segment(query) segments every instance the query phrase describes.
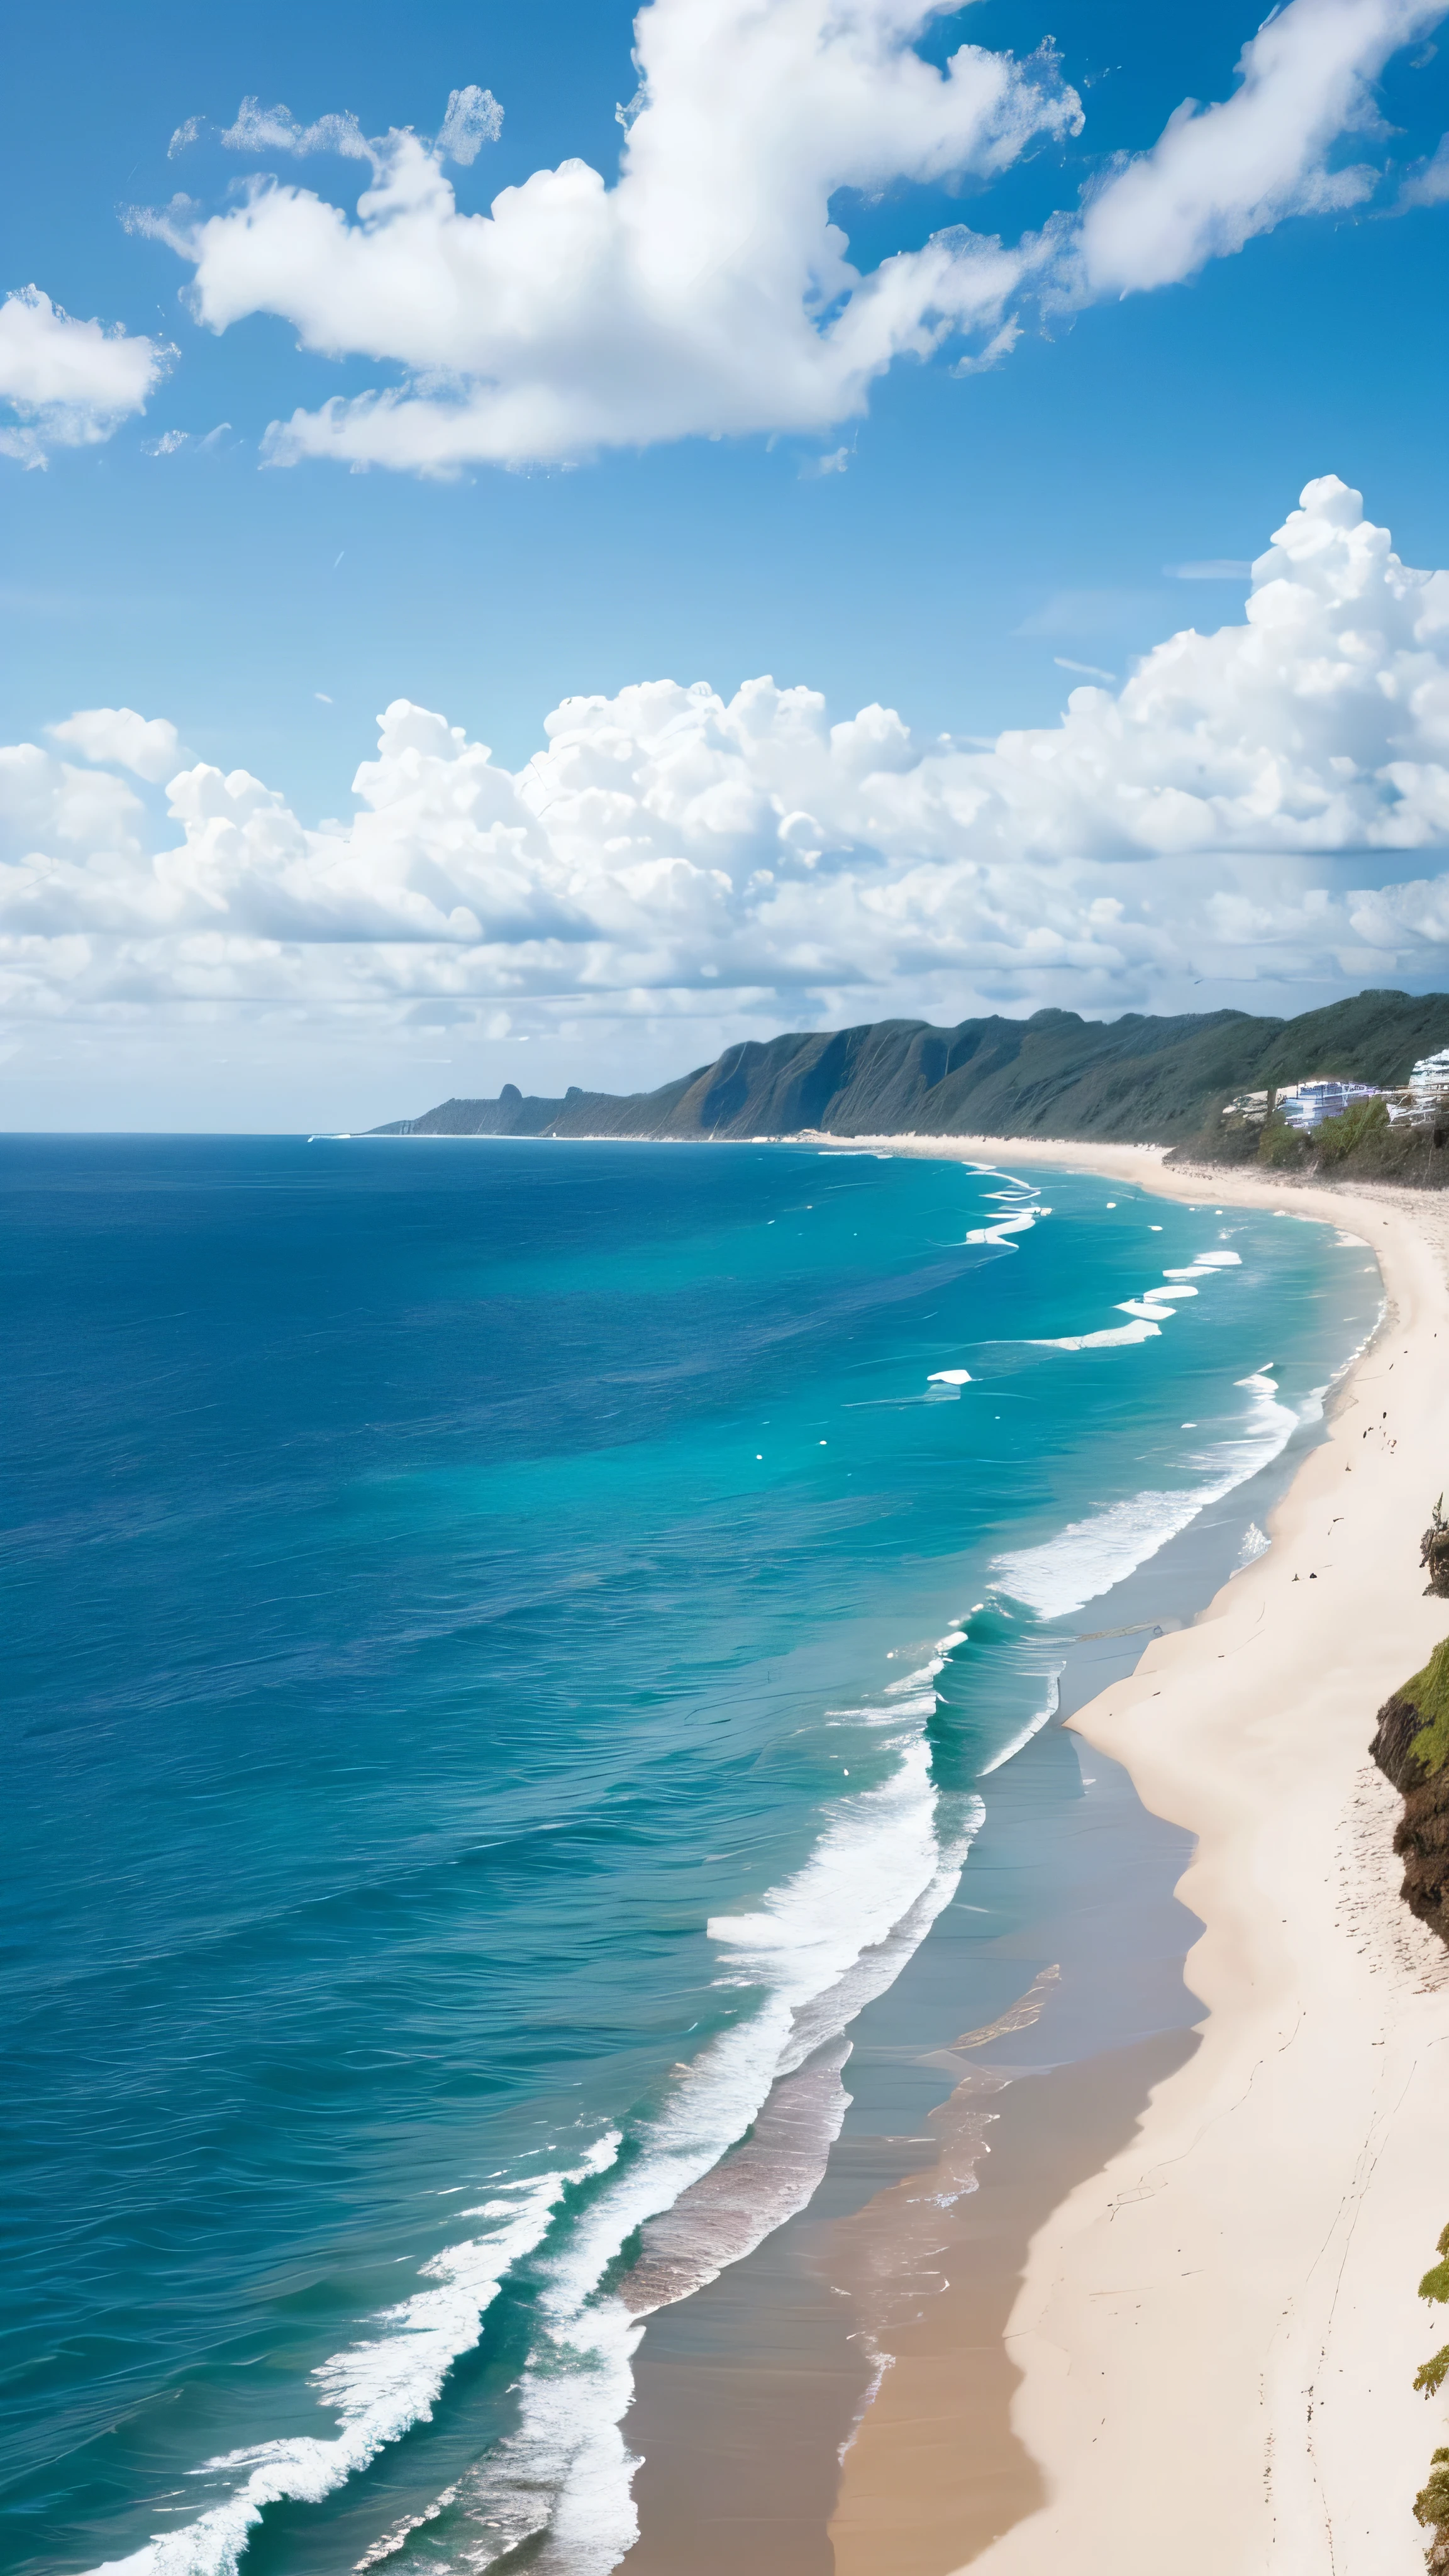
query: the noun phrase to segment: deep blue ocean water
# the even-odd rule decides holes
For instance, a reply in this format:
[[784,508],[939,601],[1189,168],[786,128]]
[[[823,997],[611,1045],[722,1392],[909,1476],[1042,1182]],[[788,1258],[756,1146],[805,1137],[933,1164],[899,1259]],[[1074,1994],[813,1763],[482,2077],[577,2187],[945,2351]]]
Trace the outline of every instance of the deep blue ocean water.
[[1050,1709],[1054,1664],[1081,1608],[1284,1446],[1377,1316],[1379,1279],[1362,1246],[1283,1217],[1180,1207],[1086,1175],[1019,1179],[941,1162],[799,1148],[247,1139],[0,1139],[6,1353],[4,2044],[0,2474],[4,2564],[50,2572],[127,2560],[151,2576],[407,2563],[483,2568],[529,2536],[564,2576],[605,2576],[633,2533],[621,2422],[643,2310],[694,2287],[800,2205],[816,2168],[795,2154],[721,2215],[703,2183],[783,2078],[820,2073],[823,2158],[851,2020],[893,1977],[954,1893],[998,1763]]

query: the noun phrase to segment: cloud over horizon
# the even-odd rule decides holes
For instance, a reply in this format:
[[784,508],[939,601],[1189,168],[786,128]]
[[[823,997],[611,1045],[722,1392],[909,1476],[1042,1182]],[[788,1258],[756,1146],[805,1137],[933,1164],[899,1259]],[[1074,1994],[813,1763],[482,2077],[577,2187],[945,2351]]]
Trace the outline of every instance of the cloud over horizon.
[[[0,752],[0,995],[12,1020],[126,1025],[162,1003],[209,1020],[277,1015],[318,1028],[465,1024],[521,1034],[653,1017],[759,1029],[899,1013],[956,1019],[976,1009],[1171,1007],[1214,979],[1352,984],[1449,969],[1449,572],[1407,569],[1341,481],[1316,480],[1256,565],[1244,622],[1167,637],[1116,687],[1075,688],[1058,725],[1004,733],[986,749],[952,737],[917,739],[895,711],[875,704],[834,725],[819,694],[758,678],[725,701],[706,684],[661,680],[563,703],[546,721],[544,746],[515,774],[442,716],[398,699],[381,718],[377,755],[358,768],[352,819],[312,828],[248,771],[199,763],[171,771],[175,728],[127,709],[84,710],[49,730],[88,767],[31,743]],[[169,835],[117,768],[167,783]]]

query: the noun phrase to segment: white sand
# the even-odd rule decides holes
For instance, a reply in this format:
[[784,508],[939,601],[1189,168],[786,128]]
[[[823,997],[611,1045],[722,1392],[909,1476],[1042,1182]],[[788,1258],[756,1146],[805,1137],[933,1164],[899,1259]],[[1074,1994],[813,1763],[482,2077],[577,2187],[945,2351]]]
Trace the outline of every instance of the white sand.
[[1157,2090],[1132,2145],[1072,2193],[1035,2237],[1007,2340],[1023,2374],[1012,2421],[1045,2475],[1050,2501],[972,2561],[975,2576],[1258,2576],[1419,2576],[1425,2539],[1410,2511],[1435,2444],[1449,2441],[1449,2403],[1412,2393],[1415,2366],[1449,2336],[1449,2318],[1415,2296],[1449,2212],[1449,1952],[1401,1906],[1391,1838],[1400,1803],[1365,1753],[1380,1704],[1449,1630],[1449,1602],[1423,1597],[1417,1542],[1449,1473],[1449,1206],[1393,1188],[1323,1191],[1244,1176],[1163,1171],[1159,1150],[978,1139],[880,1139],[882,1148],[993,1163],[1084,1168],[1198,1204],[1253,1204],[1331,1220],[1371,1242],[1389,1294],[1388,1317],[1271,1524],[1272,1551],[1221,1592],[1195,1627],[1153,1642],[1131,1680],[1112,1686],[1073,1723],[1127,1767],[1146,1805],[1199,1838],[1179,1892],[1206,1926],[1188,1961],[1188,1981],[1208,2007],[1200,2050]]

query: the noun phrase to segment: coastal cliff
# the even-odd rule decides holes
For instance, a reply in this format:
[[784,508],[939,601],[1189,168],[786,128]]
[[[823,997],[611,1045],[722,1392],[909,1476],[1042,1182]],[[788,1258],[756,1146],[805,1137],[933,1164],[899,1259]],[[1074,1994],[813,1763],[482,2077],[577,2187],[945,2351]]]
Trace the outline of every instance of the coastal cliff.
[[1372,1757],[1404,1798],[1404,1812],[1394,1836],[1394,1849],[1404,1864],[1403,1897],[1413,1913],[1449,1943],[1449,1642],[1447,1638],[1434,1652],[1426,1666],[1383,1704],[1371,1746]]
[[[489,1135],[727,1139],[824,1130],[836,1135],[982,1135],[1158,1143],[1233,1157],[1258,1151],[1259,1138],[1229,1135],[1220,1114],[1233,1095],[1324,1074],[1379,1085],[1402,1084],[1417,1057],[1449,1044],[1449,996],[1374,991],[1288,1021],[1229,1011],[1166,1017],[1132,1014],[1104,1023],[1049,1008],[1022,1020],[991,1016],[940,1029],[918,1021],[889,1021],[832,1032],[796,1033],[733,1045],[715,1060],[652,1092],[621,1096],[572,1086],[562,1098],[526,1096],[509,1083],[496,1100],[457,1098],[373,1132],[402,1135]],[[1394,1146],[1395,1177],[1435,1181],[1449,1157],[1430,1133]],[[1345,1173],[1386,1152],[1383,1139],[1370,1134],[1344,1156]]]

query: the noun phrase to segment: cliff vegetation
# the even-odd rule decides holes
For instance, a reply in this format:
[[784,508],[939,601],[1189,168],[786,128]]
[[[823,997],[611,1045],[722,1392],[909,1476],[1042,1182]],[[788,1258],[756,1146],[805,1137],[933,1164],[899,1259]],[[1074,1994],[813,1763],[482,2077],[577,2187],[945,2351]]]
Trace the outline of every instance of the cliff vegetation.
[[1413,1912],[1449,1942],[1449,1735],[1449,1642],[1447,1638],[1436,1648],[1427,1665],[1392,1694],[1380,1712],[1371,1750],[1375,1760],[1404,1798],[1404,1812],[1394,1835],[1394,1850],[1404,1862],[1403,1898]]
[[1384,1085],[1402,1085],[1416,1059],[1449,1044],[1449,996],[1373,991],[1290,1020],[1225,1011],[1169,1017],[1129,1014],[1110,1022],[1084,1021],[1077,1013],[1047,1008],[1023,1020],[991,1016],[940,1029],[918,1021],[897,1021],[734,1044],[714,1061],[652,1092],[621,1096],[572,1086],[562,1099],[526,1096],[509,1083],[495,1100],[457,1098],[375,1132],[398,1134],[738,1138],[826,1130],[835,1134],[968,1134],[1163,1143],[1224,1160],[1259,1158],[1309,1170],[1321,1159],[1410,1180],[1449,1178],[1449,1142],[1350,1113],[1308,1144],[1272,1117],[1263,1129],[1227,1126],[1221,1112],[1235,1095],[1325,1075]]

